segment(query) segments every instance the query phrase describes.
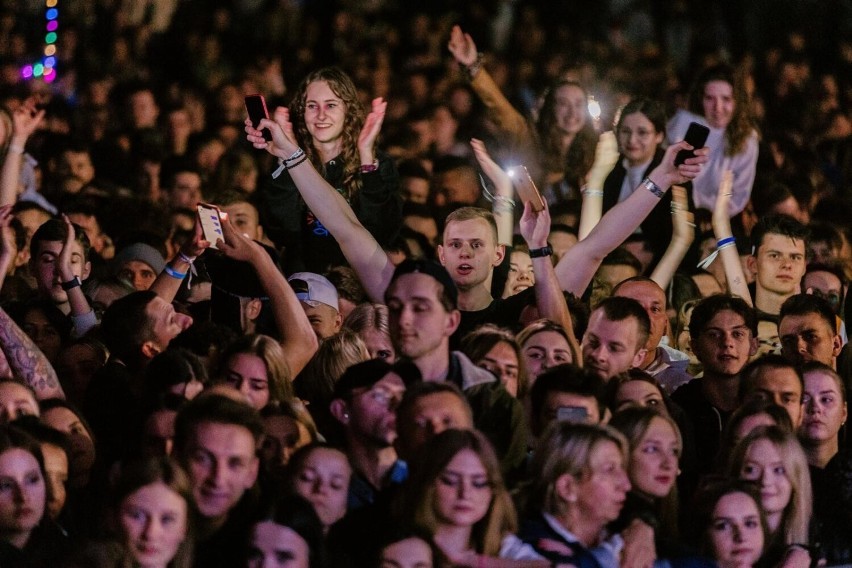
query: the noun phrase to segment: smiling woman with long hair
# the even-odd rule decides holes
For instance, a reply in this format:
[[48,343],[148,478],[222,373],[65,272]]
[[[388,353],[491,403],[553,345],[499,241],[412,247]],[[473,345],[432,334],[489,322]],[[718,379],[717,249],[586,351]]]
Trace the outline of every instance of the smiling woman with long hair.
[[[338,67],[327,67],[313,72],[304,79],[295,94],[289,108],[295,139],[305,156],[328,183],[338,191],[352,207],[357,218],[381,244],[387,244],[396,236],[402,221],[402,202],[399,192],[399,177],[393,161],[374,148],[383,122],[375,117],[384,112],[382,99],[374,100],[372,112],[366,113],[358,97],[358,92],[350,77]],[[328,231],[306,206],[287,170],[275,173],[269,184],[261,187],[263,226],[276,245],[287,247],[285,273],[304,271],[324,273],[329,266],[345,264],[339,247]]]

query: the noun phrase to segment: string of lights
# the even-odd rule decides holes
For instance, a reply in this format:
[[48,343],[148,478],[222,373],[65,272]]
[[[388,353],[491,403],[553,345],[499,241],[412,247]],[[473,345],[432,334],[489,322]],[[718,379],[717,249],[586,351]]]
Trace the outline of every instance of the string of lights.
[[56,78],[56,53],[57,49],[56,44],[58,37],[57,31],[59,27],[59,12],[57,6],[59,0],[45,0],[45,25],[46,33],[44,37],[44,45],[43,56],[39,62],[29,65],[25,65],[21,70],[22,77],[25,79],[42,78],[46,83],[52,83]]

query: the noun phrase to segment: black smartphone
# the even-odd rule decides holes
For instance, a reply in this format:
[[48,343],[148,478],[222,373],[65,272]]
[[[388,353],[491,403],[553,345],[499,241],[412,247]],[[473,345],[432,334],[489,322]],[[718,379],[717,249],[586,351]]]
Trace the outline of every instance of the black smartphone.
[[675,158],[674,164],[677,166],[681,165],[685,160],[695,156],[694,149],[699,149],[704,147],[709,134],[709,128],[697,122],[691,122],[686,133],[684,140],[692,146],[694,150],[683,150],[679,151]]
[[[253,94],[245,97],[245,105],[253,127],[258,128],[261,120],[269,117],[268,111],[266,105],[265,98],[259,94]],[[263,138],[267,141],[271,141],[272,137],[271,132],[266,128],[261,130]]]

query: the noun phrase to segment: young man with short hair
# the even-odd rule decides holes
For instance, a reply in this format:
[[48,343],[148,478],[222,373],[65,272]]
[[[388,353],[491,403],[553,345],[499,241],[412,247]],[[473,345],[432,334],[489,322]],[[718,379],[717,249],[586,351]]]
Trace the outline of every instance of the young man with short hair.
[[830,304],[822,298],[809,294],[798,294],[790,297],[782,304],[780,311],[780,320],[778,329],[782,348],[782,355],[794,364],[799,366],[814,360],[836,369],[836,361],[843,345],[842,340],[836,329],[837,318]]
[[757,321],[755,311],[741,298],[725,295],[716,295],[704,299],[695,306],[690,321],[690,338],[693,351],[703,366],[704,374],[680,387],[672,395],[672,399],[683,408],[693,421],[695,445],[702,450],[698,454],[698,473],[708,473],[712,471],[714,460],[719,447],[721,433],[730,415],[739,405],[740,373],[757,349]]
[[592,313],[581,344],[584,368],[588,369],[606,381],[617,375],[642,364],[645,359],[647,351],[646,347],[651,325],[647,313],[639,302],[631,298],[613,296],[602,301]]
[[757,359],[748,364],[741,372],[740,391],[741,402],[745,403],[755,399],[770,401],[784,408],[790,416],[792,423],[795,429],[800,425],[803,415],[803,403],[802,396],[804,388],[803,379],[801,374],[795,365],[780,355],[774,354],[768,354]]
[[538,438],[553,421],[567,420],[577,422],[597,424],[603,422],[607,411],[605,402],[606,382],[593,371],[570,364],[564,364],[552,368],[539,375],[530,392],[530,415],[529,419],[533,436]]
[[90,248],[88,238],[83,230],[66,220],[52,219],[40,226],[33,236],[30,245],[30,271],[36,282],[39,296],[50,301],[72,320],[72,336],[80,337],[97,325],[97,316],[90,306],[82,290],[82,281],[89,277],[91,266],[88,257]]
[[407,460],[412,459],[424,444],[433,437],[448,429],[474,429],[472,410],[463,393],[455,384],[447,382],[417,382],[408,387],[397,409],[397,450],[401,458]]
[[242,548],[236,544],[246,542],[256,499],[251,493],[257,479],[259,467],[257,452],[264,433],[263,421],[257,411],[249,405],[218,394],[203,394],[186,405],[178,414],[175,424],[174,454],[189,474],[196,517],[195,567],[229,568],[241,564],[244,560]]
[[752,241],[752,254],[747,260],[747,268],[754,277],[754,306],[757,311],[759,323],[758,335],[762,344],[774,349],[777,341],[777,324],[781,306],[787,298],[800,292],[800,284],[805,271],[808,232],[807,227],[794,219],[783,215],[766,215],[756,224],[750,236]]

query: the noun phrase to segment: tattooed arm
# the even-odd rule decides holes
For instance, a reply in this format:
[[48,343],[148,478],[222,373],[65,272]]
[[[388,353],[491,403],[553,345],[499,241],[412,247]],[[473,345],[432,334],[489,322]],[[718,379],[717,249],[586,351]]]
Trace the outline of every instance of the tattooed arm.
[[35,392],[39,400],[50,398],[66,398],[60,385],[55,371],[44,355],[28,336],[12,319],[4,310],[0,308],[0,347],[14,375],[21,377]]

